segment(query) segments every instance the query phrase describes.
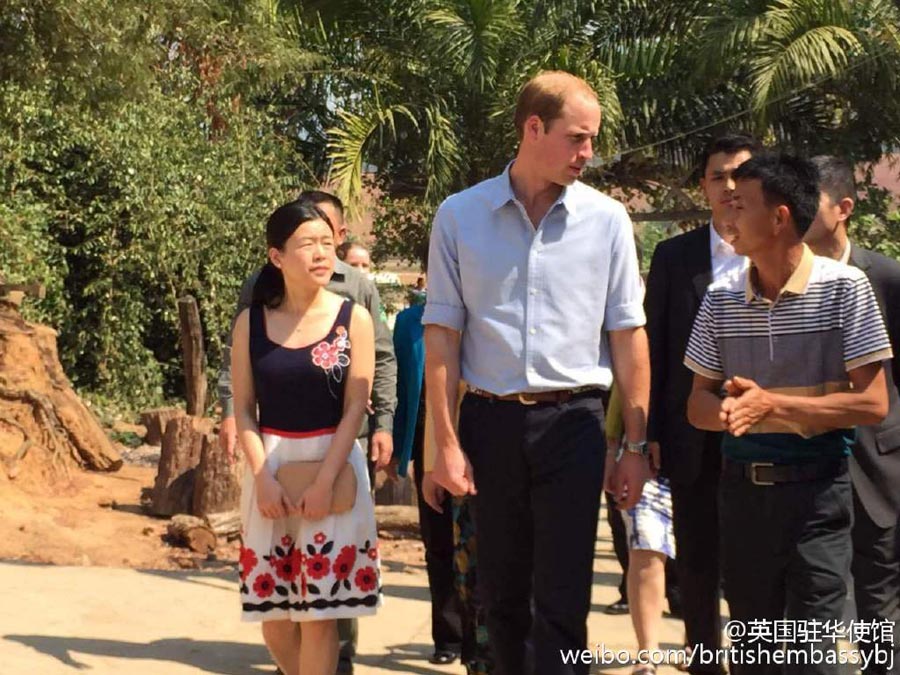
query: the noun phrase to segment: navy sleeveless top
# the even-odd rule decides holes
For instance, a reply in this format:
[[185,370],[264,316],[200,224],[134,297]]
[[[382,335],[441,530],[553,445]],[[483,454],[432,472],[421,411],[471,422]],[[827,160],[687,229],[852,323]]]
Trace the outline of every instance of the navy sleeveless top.
[[250,353],[254,385],[259,411],[260,432],[284,435],[301,435],[333,431],[340,421],[343,413],[344,394],[350,361],[351,347],[349,337],[349,327],[353,303],[346,299],[340,307],[336,320],[325,337],[306,347],[289,348],[270,340],[267,333],[263,305],[253,305],[250,310]]

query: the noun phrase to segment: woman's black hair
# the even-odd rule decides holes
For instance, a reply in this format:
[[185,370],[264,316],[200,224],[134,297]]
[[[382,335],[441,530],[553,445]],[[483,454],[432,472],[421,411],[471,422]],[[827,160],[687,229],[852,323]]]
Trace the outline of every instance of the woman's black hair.
[[[270,216],[266,225],[266,240],[267,250],[273,248],[283,250],[285,244],[301,224],[314,220],[324,220],[334,234],[334,225],[323,211],[311,199],[304,197],[280,206]],[[264,305],[269,308],[277,308],[284,299],[285,289],[283,273],[268,260],[259,274],[253,290],[253,303]]]

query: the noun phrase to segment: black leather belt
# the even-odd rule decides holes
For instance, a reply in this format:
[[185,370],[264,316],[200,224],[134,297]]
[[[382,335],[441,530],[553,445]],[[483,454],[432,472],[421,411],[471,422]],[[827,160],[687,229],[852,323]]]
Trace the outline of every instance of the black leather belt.
[[517,402],[523,405],[534,405],[540,403],[562,404],[580,395],[599,394],[601,389],[594,386],[588,386],[571,389],[539,392],[528,392],[499,395],[468,385],[467,391],[477,396],[496,401]]
[[848,464],[846,458],[800,464],[777,464],[765,462],[755,462],[747,463],[724,459],[722,471],[724,476],[744,478],[751,481],[755,485],[773,485],[783,483],[805,482],[830,478],[834,478],[846,472]]

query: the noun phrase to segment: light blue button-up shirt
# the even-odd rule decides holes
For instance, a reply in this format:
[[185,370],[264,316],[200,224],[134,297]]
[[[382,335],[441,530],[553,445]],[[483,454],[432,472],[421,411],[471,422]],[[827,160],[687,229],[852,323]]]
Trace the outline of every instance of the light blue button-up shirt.
[[565,189],[535,230],[512,190],[508,167],[504,173],[448,198],[437,211],[431,234],[428,273],[428,298],[422,323],[442,325],[461,332],[461,375],[470,385],[499,395],[556,390],[592,385],[608,388],[613,381],[606,331],[643,326],[645,321],[632,224],[622,204],[578,181]]

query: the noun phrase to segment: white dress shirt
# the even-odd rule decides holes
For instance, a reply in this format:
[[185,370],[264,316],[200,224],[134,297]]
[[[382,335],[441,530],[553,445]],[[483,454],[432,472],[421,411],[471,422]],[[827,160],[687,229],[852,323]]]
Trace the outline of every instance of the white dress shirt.
[[733,271],[742,271],[748,265],[748,259],[744,256],[736,254],[732,246],[720,236],[711,220],[710,223],[710,246],[713,281],[718,281]]

